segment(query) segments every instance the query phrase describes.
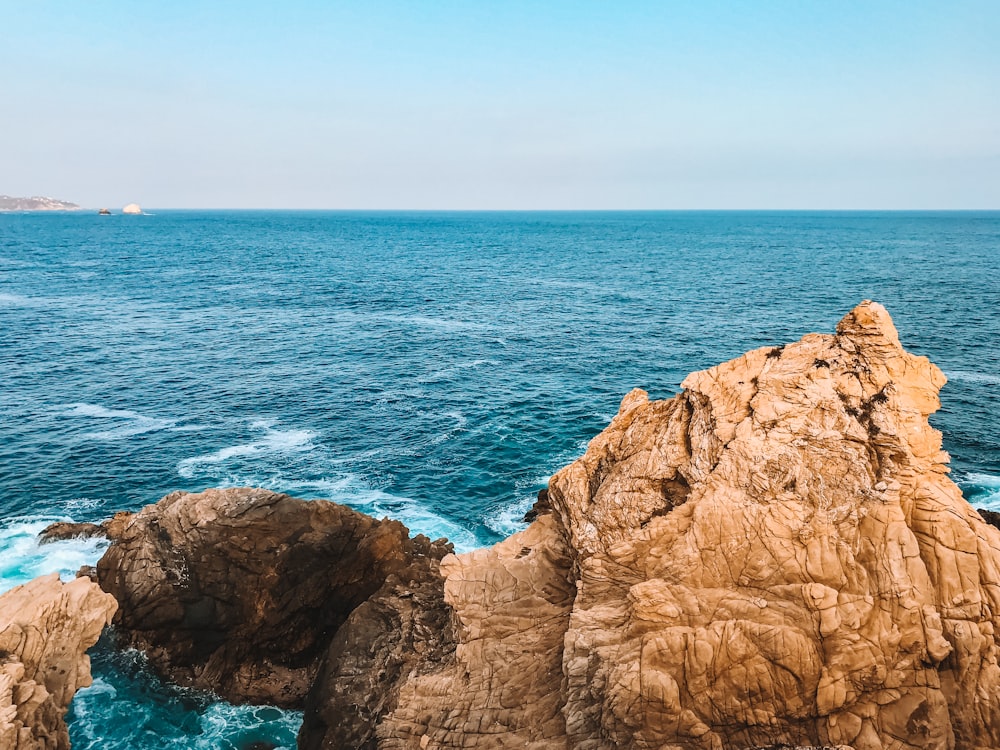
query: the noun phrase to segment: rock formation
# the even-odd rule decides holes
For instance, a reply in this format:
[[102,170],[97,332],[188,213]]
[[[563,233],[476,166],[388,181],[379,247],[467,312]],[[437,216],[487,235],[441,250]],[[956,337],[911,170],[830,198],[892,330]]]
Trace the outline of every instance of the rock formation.
[[[927,424],[946,378],[929,360],[905,352],[885,308],[865,301],[842,320],[835,335],[812,334],[784,347],[763,348],[687,378],[676,398],[653,402],[639,389],[627,395],[611,424],[591,442],[584,456],[552,477],[539,517],[524,531],[489,549],[443,559],[443,599],[453,614],[455,649],[441,653],[441,634],[406,629],[407,643],[435,654],[385,687],[396,696],[382,713],[323,680],[315,688],[300,740],[304,748],[469,748],[722,750],[783,745],[841,745],[859,750],[981,750],[1000,747],[1000,531],[984,522],[949,478],[939,433]],[[338,725],[317,721],[353,712],[369,722],[367,735],[352,723],[349,743],[340,742]],[[395,645],[376,640],[367,662],[356,657],[341,671],[376,668]],[[337,669],[333,650],[324,670]]]
[[128,642],[147,650],[154,664],[183,683],[211,688],[233,699],[298,705],[326,653],[305,705],[301,748],[392,750],[462,748],[550,750],[738,750],[767,747],[837,746],[854,750],[984,750],[1000,747],[1000,530],[983,521],[949,478],[940,434],[927,423],[946,378],[929,360],[905,352],[885,308],[866,301],[842,319],[834,335],[809,334],[795,344],[761,349],[687,378],[673,399],[652,402],[642,390],[627,394],[610,426],[591,441],[584,456],[555,475],[531,512],[528,528],[493,547],[455,556],[391,521],[379,522],[339,506],[248,489],[172,494],[156,505],[108,524],[113,544],[98,566],[98,578],[123,606],[115,621]]
[[138,215],[142,214],[142,210],[140,206],[134,203],[131,203],[123,207],[122,213],[128,215]]
[[4,750],[64,750],[70,747],[64,715],[77,689],[91,684],[90,663],[86,650],[96,643],[104,626],[109,623],[116,608],[114,598],[100,591],[96,584],[81,578],[62,584],[57,573],[34,580],[0,595],[0,747]]
[[411,540],[405,527],[397,521],[379,521],[333,502],[300,500],[262,490],[240,488],[192,493],[176,492],[133,515],[119,514],[106,527],[112,543],[96,568],[101,587],[116,597],[121,607],[113,622],[123,643],[145,650],[154,668],[181,684],[210,689],[235,702],[267,703],[288,707],[299,707],[317,671],[320,658],[347,617],[385,584],[412,576],[422,569],[437,575],[438,562],[452,548],[444,542],[433,544],[421,536]]

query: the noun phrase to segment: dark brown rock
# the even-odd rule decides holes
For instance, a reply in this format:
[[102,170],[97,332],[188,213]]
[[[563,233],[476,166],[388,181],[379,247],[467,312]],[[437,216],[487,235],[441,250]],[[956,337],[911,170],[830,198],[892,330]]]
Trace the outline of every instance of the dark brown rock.
[[1000,530],[1000,513],[981,508],[976,509],[983,520]]
[[431,553],[429,542],[410,539],[406,528],[397,521],[375,519],[329,501],[304,501],[259,489],[239,488],[193,493],[176,492],[133,515],[118,515],[109,525],[112,544],[97,566],[99,583],[121,604],[114,625],[123,643],[145,650],[154,668],[180,684],[212,690],[234,702],[266,703],[287,707],[300,707],[332,638],[347,618],[394,574],[402,574]]
[[106,536],[106,531],[103,525],[91,523],[56,522],[46,527],[38,536],[40,544],[77,538],[89,538]]
[[552,507],[550,502],[547,488],[544,488],[538,492],[537,499],[530,510],[526,512],[522,520],[525,523],[531,523],[538,519],[539,516],[551,513]]
[[379,591],[354,610],[333,639],[312,689],[306,699],[304,721],[297,746],[306,750],[338,750],[342,748],[373,750],[377,747],[376,729],[381,718],[397,708],[400,688],[413,673],[436,669],[454,654],[455,638],[450,609],[444,601],[444,580],[440,570],[440,559],[452,549],[443,539],[431,544],[424,536],[413,539],[417,552],[411,565],[389,577]]

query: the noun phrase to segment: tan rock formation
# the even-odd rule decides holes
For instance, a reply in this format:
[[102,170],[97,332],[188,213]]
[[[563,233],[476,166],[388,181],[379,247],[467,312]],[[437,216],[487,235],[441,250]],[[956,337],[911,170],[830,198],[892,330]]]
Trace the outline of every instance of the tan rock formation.
[[57,573],[33,580],[0,596],[0,747],[4,750],[64,750],[70,746],[64,715],[77,689],[91,685],[90,662],[85,650],[95,644],[104,626],[109,623],[117,607],[113,597],[102,592],[97,585],[82,577],[63,585]]
[[458,644],[450,660],[406,676],[396,708],[377,721],[378,748],[524,748],[722,750],[775,745],[841,744],[860,750],[983,750],[1000,747],[1000,531],[984,522],[949,478],[939,433],[927,424],[946,378],[929,360],[905,352],[885,308],[865,301],[842,320],[835,335],[812,334],[786,347],[761,349],[687,378],[674,399],[653,402],[639,389],[625,396],[617,415],[581,458],[551,478],[548,497],[553,510],[520,533],[488,550],[444,558],[444,597],[454,612]]
[[140,206],[134,203],[131,203],[123,207],[122,213],[128,215],[138,215],[142,214],[142,210]]

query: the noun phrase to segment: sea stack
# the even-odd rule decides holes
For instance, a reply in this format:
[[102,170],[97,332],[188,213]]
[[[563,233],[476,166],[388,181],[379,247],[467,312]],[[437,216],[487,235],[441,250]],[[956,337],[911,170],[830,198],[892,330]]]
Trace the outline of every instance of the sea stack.
[[122,212],[123,214],[132,215],[138,215],[142,214],[142,210],[140,206],[134,203],[131,203],[123,207]]
[[0,595],[0,748],[6,750],[69,749],[69,739],[64,715],[77,689],[91,685],[90,661],[85,651],[96,643],[105,625],[109,623],[117,607],[113,597],[102,592],[96,584],[83,577],[68,583],[61,583],[57,573],[34,580]]

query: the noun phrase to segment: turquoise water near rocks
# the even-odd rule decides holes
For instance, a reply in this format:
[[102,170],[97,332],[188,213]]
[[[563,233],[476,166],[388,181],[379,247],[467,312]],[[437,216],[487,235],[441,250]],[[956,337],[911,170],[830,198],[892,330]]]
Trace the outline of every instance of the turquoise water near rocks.
[[[827,332],[862,298],[886,304],[908,349],[931,358],[950,377],[932,424],[942,430],[956,479],[974,504],[1000,509],[1000,213],[619,212],[543,213],[222,212],[166,211],[138,217],[67,214],[0,214],[0,589],[52,570],[71,572],[100,556],[100,543],[76,541],[38,547],[34,536],[50,519],[100,520],[116,510],[137,508],[173,490],[254,484],[308,498],[324,497],[403,520],[413,531],[451,538],[460,550],[488,544],[520,528],[519,519],[552,473],[578,455],[615,412],[622,395],[638,385],[655,397],[672,396],[684,376],[757,347],[790,342],[811,331]],[[117,654],[104,643],[93,650],[95,685],[79,694],[69,715],[74,748],[239,748],[258,740],[291,748],[300,716],[268,708],[238,707],[158,683],[135,653]]]

